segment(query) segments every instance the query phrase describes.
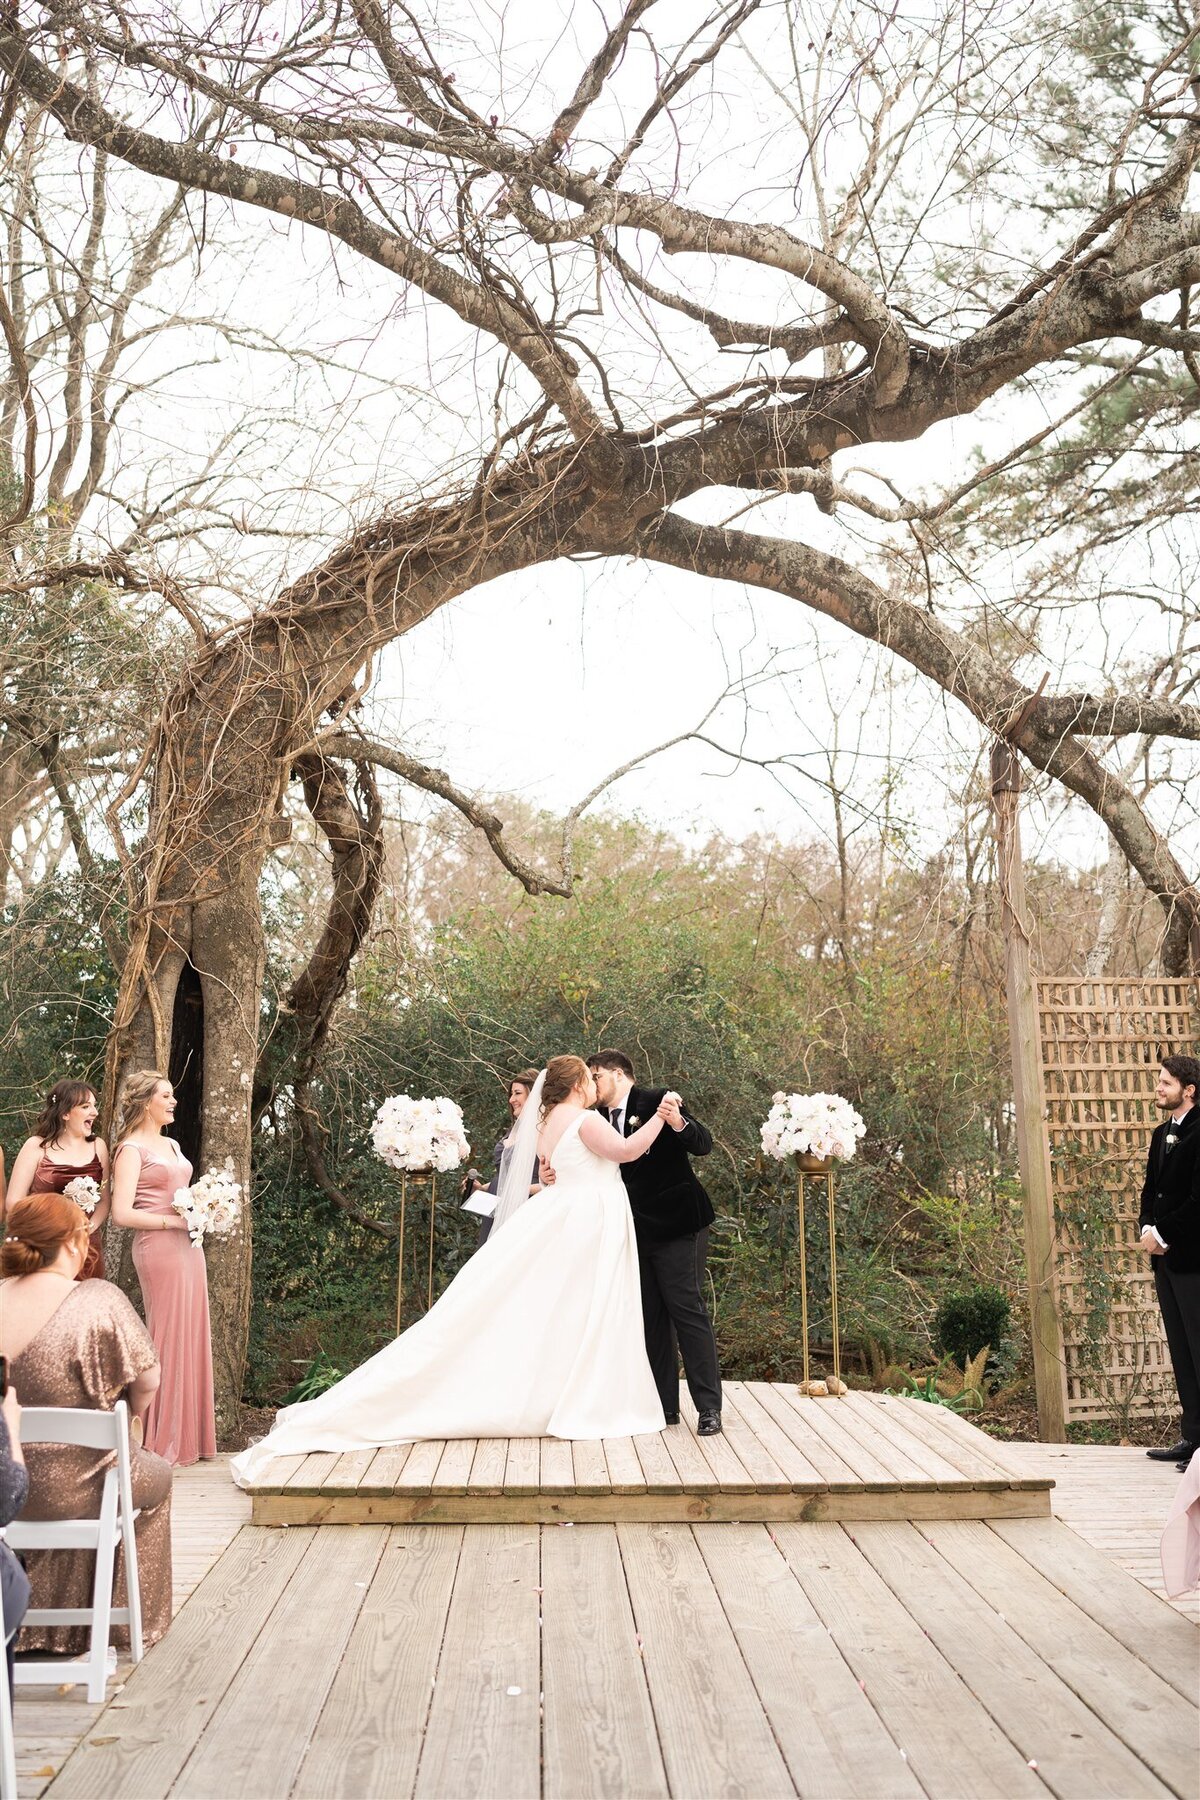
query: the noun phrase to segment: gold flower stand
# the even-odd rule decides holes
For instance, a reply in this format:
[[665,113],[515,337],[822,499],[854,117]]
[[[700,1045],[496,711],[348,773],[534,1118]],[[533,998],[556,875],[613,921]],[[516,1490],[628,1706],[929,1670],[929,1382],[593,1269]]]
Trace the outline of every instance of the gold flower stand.
[[[803,1378],[797,1386],[798,1393],[814,1397],[838,1397],[848,1391],[840,1376],[840,1342],[838,1317],[834,1164],[832,1159],[824,1159],[805,1153],[797,1153],[795,1159],[797,1170],[797,1192],[801,1290]],[[813,1380],[810,1373],[806,1231],[806,1183],[823,1183],[826,1192],[830,1265],[830,1291],[833,1373],[827,1380]]]
[[409,1182],[419,1189],[428,1184],[428,1200],[429,1214],[426,1310],[432,1307],[436,1226],[436,1173],[433,1169],[401,1171],[401,1189],[398,1228],[396,1330],[398,1336],[403,1329],[402,1316],[405,1276],[405,1248]]

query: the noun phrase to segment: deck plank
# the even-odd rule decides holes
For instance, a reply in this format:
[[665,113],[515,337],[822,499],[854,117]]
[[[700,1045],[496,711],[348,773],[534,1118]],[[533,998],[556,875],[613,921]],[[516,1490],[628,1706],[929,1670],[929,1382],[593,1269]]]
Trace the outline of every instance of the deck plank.
[[711,1494],[719,1492],[721,1485],[714,1473],[710,1463],[703,1453],[698,1440],[682,1419],[678,1424],[667,1426],[662,1433],[662,1440],[677,1471],[680,1487],[688,1493]]
[[573,1800],[665,1800],[668,1786],[614,1525],[585,1525],[569,1530],[542,1530],[543,1685],[545,1697],[544,1794]]
[[683,1796],[722,1796],[729,1800],[767,1800],[795,1794],[792,1780],[692,1533],[688,1527],[619,1525],[616,1529],[672,1794]]
[[397,1474],[393,1491],[398,1495],[431,1493],[434,1478],[446,1447],[446,1440],[425,1440],[411,1444],[402,1466]]
[[885,1417],[890,1416],[958,1470],[972,1487],[997,1491],[1008,1485],[1008,1480],[990,1454],[990,1442],[979,1432],[972,1439],[943,1431],[940,1420],[946,1409],[918,1400],[898,1396],[870,1395],[872,1405]]
[[602,1439],[612,1492],[620,1494],[645,1494],[647,1487],[646,1478],[632,1437]]
[[819,1523],[776,1527],[776,1538],[791,1567],[897,1747],[932,1800],[1023,1800],[1046,1796],[1042,1782],[882,1580],[840,1525]]
[[462,1494],[467,1492],[476,1449],[476,1439],[453,1439],[447,1441],[432,1480],[432,1492]]
[[499,1495],[503,1494],[508,1457],[508,1439],[491,1437],[477,1440],[467,1487],[468,1494]]
[[[866,1396],[848,1393],[829,1404],[818,1400],[810,1403],[835,1414],[837,1423],[846,1436],[873,1450],[905,1488],[944,1487],[953,1492],[968,1485],[963,1477],[916,1436],[905,1431],[891,1415],[863,1405]],[[939,1481],[935,1461],[947,1474]]]
[[377,1451],[364,1479],[362,1491],[366,1493],[393,1493],[413,1446],[406,1444],[383,1447]]
[[[129,1800],[129,1795],[166,1795],[220,1704],[231,1680],[250,1652],[317,1534],[308,1527],[284,1534],[245,1527],[191,1597],[164,1638],[130,1676],[104,1712],[106,1730],[87,1734],[54,1782],[54,1800]],[[181,1707],[181,1696],[191,1696],[186,1710]]]
[[464,1532],[462,1528],[409,1526],[391,1530],[297,1776],[294,1792],[305,1800],[362,1800],[363,1795],[408,1795],[413,1789]]
[[375,1447],[352,1452],[344,1452],[337,1456],[335,1463],[321,1484],[321,1493],[336,1492],[359,1492],[378,1451]]
[[732,1384],[726,1384],[722,1412],[723,1436],[729,1444],[754,1485],[755,1491],[762,1493],[791,1493],[792,1484],[768,1449],[742,1417],[730,1388]]
[[1153,1668],[1187,1700],[1194,1700],[1200,1683],[1200,1633],[1179,1612],[1057,1519],[1023,1521],[1021,1530],[1013,1531],[1013,1521],[993,1521],[992,1528],[1013,1549],[1139,1658]]
[[897,1409],[879,1404],[886,1396],[851,1391],[839,1402],[847,1412],[861,1417],[863,1431],[872,1431],[905,1449],[924,1470],[928,1481],[941,1490],[953,1491],[971,1487],[970,1477],[943,1453],[938,1441],[914,1428],[912,1422]]
[[821,1462],[802,1451],[791,1434],[781,1426],[774,1413],[748,1383],[725,1383],[725,1406],[732,1410],[775,1462],[793,1490],[822,1491],[840,1479],[844,1484],[854,1484],[853,1474],[837,1459],[826,1455]]
[[978,1700],[1060,1800],[1166,1800],[1171,1792],[1103,1720],[1095,1718],[1072,1689],[945,1560],[913,1524],[867,1524],[854,1526],[854,1543]]
[[681,1396],[681,1417],[695,1439],[698,1448],[709,1467],[719,1490],[726,1493],[753,1493],[757,1484],[748,1473],[724,1428],[720,1433],[702,1438],[697,1435],[698,1417],[697,1410],[687,1394]]
[[[327,1696],[344,1649],[384,1549],[388,1532],[380,1527],[359,1526],[340,1533],[336,1555],[323,1532],[316,1533],[286,1589],[227,1688],[196,1747],[170,1791],[173,1800],[225,1800],[230,1794],[288,1795],[311,1730]],[[321,1619],[321,1630],[312,1630],[313,1618]]]
[[284,1491],[293,1475],[302,1468],[306,1460],[306,1454],[274,1457],[268,1460],[255,1484],[256,1491],[272,1493]]
[[947,1561],[1073,1689],[1174,1792],[1191,1797],[1200,1785],[1200,1713],[1180,1693],[1073,1602],[982,1522],[964,1522],[950,1528],[944,1521],[929,1521],[923,1532]]
[[[875,1434],[867,1442],[849,1425],[842,1422],[842,1403],[839,1397],[821,1398],[801,1395],[791,1384],[771,1384],[772,1395],[781,1407],[787,1407],[795,1416],[805,1434],[803,1442],[820,1440],[850,1468],[855,1478],[866,1487],[881,1491],[929,1485],[910,1458],[894,1453],[891,1446]],[[775,1417],[782,1419],[781,1411]]]
[[871,1800],[921,1800],[922,1791],[780,1553],[769,1530],[761,1525],[731,1525],[693,1527],[695,1538],[799,1794],[811,1795],[870,1795]]
[[598,1495],[611,1493],[611,1483],[602,1440],[573,1440],[571,1445],[575,1480],[575,1491],[584,1495]]
[[507,1494],[534,1495],[539,1491],[540,1459],[540,1440],[533,1438],[513,1438],[508,1441],[506,1462],[503,1480],[503,1492]]
[[464,1534],[414,1792],[417,1800],[536,1800],[540,1795],[539,1654],[538,1630],[540,1557],[537,1527],[487,1524]]
[[340,1452],[309,1452],[283,1485],[286,1492],[320,1490],[325,1479],[336,1467],[340,1457]]
[[[1011,1457],[1002,1443],[987,1436],[976,1426],[950,1408],[936,1405],[929,1407],[929,1424],[948,1446],[946,1453],[953,1461],[960,1455],[982,1458],[991,1466],[994,1479],[1018,1490],[1026,1488],[1038,1479]],[[899,1404],[914,1408],[925,1405],[925,1402],[900,1400]]]
[[550,1494],[572,1491],[574,1484],[574,1472],[570,1441],[557,1438],[548,1438],[541,1441],[539,1482],[542,1491]]
[[647,1494],[673,1494],[678,1491],[678,1478],[675,1466],[663,1443],[661,1433],[648,1433],[635,1436],[633,1441],[644,1476]]

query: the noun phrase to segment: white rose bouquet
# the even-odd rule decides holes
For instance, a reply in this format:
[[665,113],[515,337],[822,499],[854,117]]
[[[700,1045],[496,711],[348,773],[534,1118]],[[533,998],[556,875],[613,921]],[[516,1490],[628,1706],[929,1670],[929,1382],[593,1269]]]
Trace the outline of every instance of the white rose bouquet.
[[823,1160],[833,1158],[849,1161],[854,1155],[858,1140],[865,1135],[865,1122],[844,1097],[822,1093],[809,1095],[779,1093],[774,1094],[772,1108],[761,1128],[762,1149],[766,1154],[778,1160],[786,1160],[795,1154],[808,1154]]
[[469,1154],[461,1108],[447,1097],[414,1099],[404,1094],[387,1098],[381,1105],[371,1126],[371,1138],[376,1155],[396,1170],[446,1172],[458,1167]]
[[86,1214],[90,1216],[95,1210],[101,1198],[101,1190],[98,1182],[90,1176],[78,1176],[69,1181],[63,1190],[64,1197],[76,1204]]
[[207,1235],[221,1240],[234,1234],[242,1221],[241,1186],[234,1177],[232,1159],[228,1157],[222,1170],[211,1169],[189,1187],[178,1190],[173,1197],[172,1206],[184,1218],[192,1244],[201,1248]]

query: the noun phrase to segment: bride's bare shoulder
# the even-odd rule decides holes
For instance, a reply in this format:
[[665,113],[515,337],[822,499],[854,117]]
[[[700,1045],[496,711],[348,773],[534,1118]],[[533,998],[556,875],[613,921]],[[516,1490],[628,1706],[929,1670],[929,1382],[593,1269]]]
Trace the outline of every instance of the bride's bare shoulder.
[[539,1134],[539,1149],[542,1155],[550,1154],[572,1122],[581,1115],[581,1109],[564,1102],[554,1106],[543,1120]]

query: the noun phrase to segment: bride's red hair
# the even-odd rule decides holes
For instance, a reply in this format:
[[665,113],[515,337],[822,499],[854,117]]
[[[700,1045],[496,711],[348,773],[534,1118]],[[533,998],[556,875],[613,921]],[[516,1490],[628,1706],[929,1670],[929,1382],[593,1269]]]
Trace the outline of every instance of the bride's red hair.
[[587,1064],[582,1058],[572,1055],[559,1055],[550,1059],[546,1066],[540,1110],[540,1115],[543,1120],[555,1106],[567,1100],[586,1081],[590,1074]]

